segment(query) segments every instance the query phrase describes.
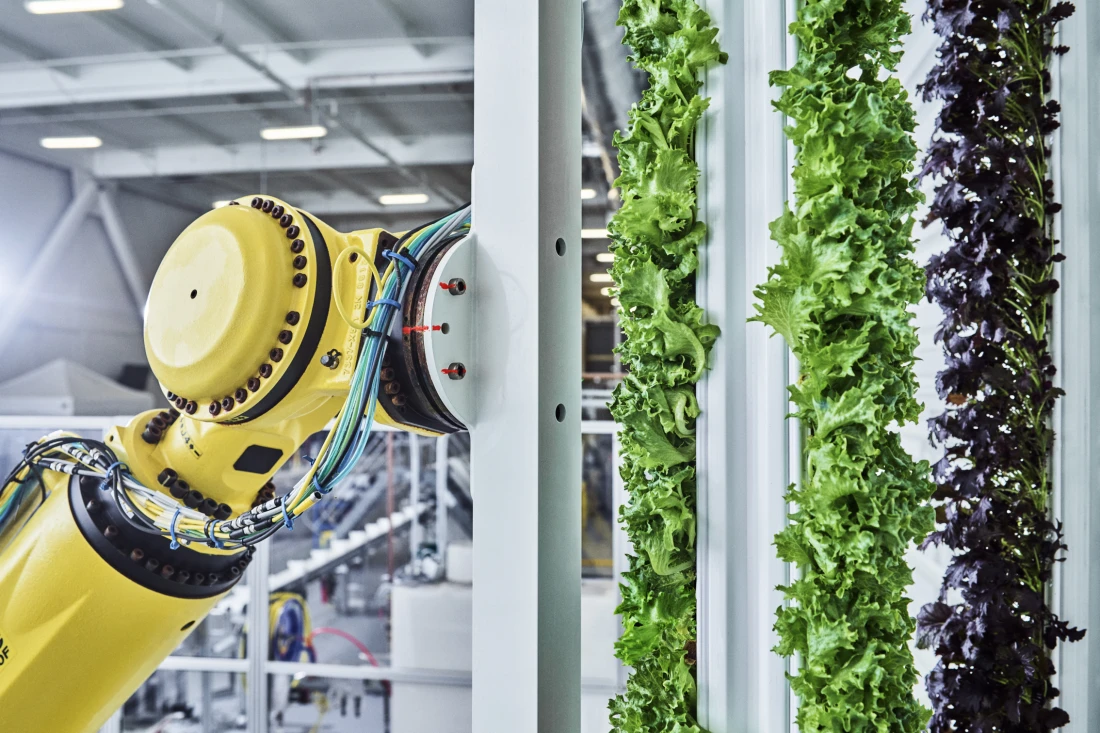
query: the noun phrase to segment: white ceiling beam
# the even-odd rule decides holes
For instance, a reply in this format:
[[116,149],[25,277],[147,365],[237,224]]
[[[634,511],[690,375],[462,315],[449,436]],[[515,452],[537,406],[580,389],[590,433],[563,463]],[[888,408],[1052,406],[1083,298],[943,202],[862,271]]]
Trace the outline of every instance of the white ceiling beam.
[[[294,40],[278,21],[273,21],[269,16],[272,11],[271,9],[260,10],[247,0],[231,0],[228,4],[229,8],[244,20],[274,43],[293,43]],[[303,64],[310,60],[311,55],[308,50],[300,49],[289,50],[290,55]]]
[[[54,55],[26,40],[0,29],[0,46],[20,56],[29,61],[39,62],[52,60]],[[79,75],[76,68],[68,66],[54,66],[52,71],[74,79]],[[54,79],[50,69],[42,68],[37,68],[43,79],[50,80]],[[0,81],[0,91],[4,88]]]
[[426,204],[403,206],[382,206],[376,199],[361,195],[349,190],[330,192],[303,191],[299,192],[282,192],[281,197],[296,207],[322,218],[342,216],[363,215],[399,217],[407,215],[412,216],[429,216],[451,211],[454,207],[447,202],[437,199],[430,199]]
[[[91,169],[97,179],[120,179],[150,177],[217,175],[266,171],[307,171],[333,169],[390,169],[393,165],[381,155],[367,148],[352,138],[330,138],[324,140],[319,150],[314,153],[308,141],[259,142],[236,145],[231,149],[213,145],[167,146],[142,150],[100,149],[90,153]],[[372,142],[402,165],[410,167],[445,165],[467,165],[473,162],[473,135],[432,135],[406,143],[396,138],[372,138]]]
[[[177,51],[179,48],[117,14],[100,12],[88,14],[115,35],[132,43],[143,50],[154,52],[171,51]],[[191,58],[183,56],[175,57],[171,56],[164,58],[167,62],[184,71],[191,69],[192,64]]]
[[[87,103],[189,98],[222,95],[282,92],[280,86],[272,79],[230,53],[196,55],[189,71],[170,65],[160,58],[120,61],[105,57],[99,62],[90,60],[76,68],[79,78],[61,79],[48,68],[17,66],[0,67],[0,109],[46,106],[69,106]],[[275,50],[264,56],[264,65],[296,90],[331,88],[374,88],[418,84],[452,83],[472,79],[473,49],[471,41],[449,43],[430,56],[423,56],[410,45],[364,43],[362,47],[342,47],[317,51],[306,63],[299,62],[288,50]],[[4,36],[0,34],[0,45],[6,45]]]

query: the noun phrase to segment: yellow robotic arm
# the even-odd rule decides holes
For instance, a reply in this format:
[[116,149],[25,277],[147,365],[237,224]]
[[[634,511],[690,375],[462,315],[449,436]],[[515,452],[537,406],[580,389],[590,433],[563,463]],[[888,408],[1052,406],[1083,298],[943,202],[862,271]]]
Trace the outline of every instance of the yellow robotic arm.
[[[328,493],[354,461],[374,421],[431,436],[465,428],[442,384],[465,377],[463,363],[441,358],[462,352],[441,344],[427,316],[440,293],[462,296],[467,288],[453,255],[469,233],[469,207],[401,236],[376,229],[344,234],[270,196],[246,197],[201,216],[179,236],[164,258],[152,285],[146,311],[145,342],[149,361],[172,407],[139,415],[100,442],[56,434],[29,448],[23,463],[0,490],[0,729],[25,733],[95,732],[242,576],[255,545],[288,524]],[[308,475],[286,494],[276,495],[270,478],[308,437],[335,419],[336,423]]]

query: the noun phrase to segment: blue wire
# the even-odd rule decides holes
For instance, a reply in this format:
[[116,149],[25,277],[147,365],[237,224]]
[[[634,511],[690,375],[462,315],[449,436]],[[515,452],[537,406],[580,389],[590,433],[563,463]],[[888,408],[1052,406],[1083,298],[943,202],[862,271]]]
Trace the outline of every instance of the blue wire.
[[170,549],[176,550],[180,547],[180,543],[178,541],[176,533],[176,522],[177,522],[181,512],[181,508],[177,507],[177,508],[170,524],[170,534],[171,538]]

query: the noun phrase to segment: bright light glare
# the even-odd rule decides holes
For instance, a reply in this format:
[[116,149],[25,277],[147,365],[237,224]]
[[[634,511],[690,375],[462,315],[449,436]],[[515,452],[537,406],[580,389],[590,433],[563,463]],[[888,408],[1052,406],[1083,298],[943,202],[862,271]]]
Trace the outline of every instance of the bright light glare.
[[49,149],[86,149],[97,148],[102,145],[102,140],[94,136],[76,136],[72,137],[47,137],[40,140],[41,147]]
[[614,282],[612,275],[609,273],[594,273],[590,275],[590,281],[594,283],[605,283]]
[[125,0],[27,0],[24,4],[25,9],[30,13],[40,15],[49,14],[101,11],[122,9]]
[[612,306],[617,307],[621,304],[618,298],[611,298],[610,303]]
[[424,193],[410,193],[406,194],[387,194],[379,197],[379,201],[383,206],[411,205],[426,204],[429,200],[429,196]]
[[213,208],[219,208],[227,206],[231,203],[229,200],[219,200],[212,203]]
[[594,228],[590,229],[582,229],[582,239],[606,239],[608,236],[608,232],[606,228],[599,229]]
[[581,191],[581,200],[591,200],[597,198],[597,190],[590,188],[583,188]]
[[324,137],[328,131],[324,126],[316,125],[308,126],[278,127],[262,129],[261,133],[261,137],[266,140],[281,140],[310,139]]
[[596,254],[596,261],[603,263],[611,263],[615,261],[615,255],[610,252],[601,252]]

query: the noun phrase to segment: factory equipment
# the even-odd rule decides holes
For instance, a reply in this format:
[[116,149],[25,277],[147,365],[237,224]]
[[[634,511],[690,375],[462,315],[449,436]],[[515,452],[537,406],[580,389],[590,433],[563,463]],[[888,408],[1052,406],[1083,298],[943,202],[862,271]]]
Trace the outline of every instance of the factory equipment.
[[[334,489],[363,452],[374,421],[430,436],[464,429],[472,399],[468,375],[471,309],[470,206],[400,236],[377,229],[343,234],[285,202],[257,195],[202,215],[178,237],[159,268],[147,304],[145,343],[150,363],[172,408],[143,413],[98,441],[57,432],[31,445],[0,491],[0,710],[5,730],[94,731],[122,703],[240,578],[255,545],[287,527]],[[277,496],[270,478],[303,442],[336,420],[309,468],[287,493]],[[66,704],[43,704],[43,689],[66,698]]]

